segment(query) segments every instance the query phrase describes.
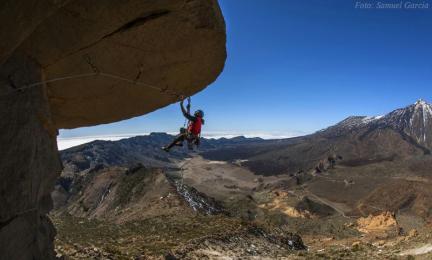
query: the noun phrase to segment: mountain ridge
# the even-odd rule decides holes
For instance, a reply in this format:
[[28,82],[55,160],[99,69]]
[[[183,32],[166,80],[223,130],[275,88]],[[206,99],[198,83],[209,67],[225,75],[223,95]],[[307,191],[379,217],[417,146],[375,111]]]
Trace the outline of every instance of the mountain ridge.
[[[352,160],[369,161],[387,158],[404,157],[416,154],[430,154],[432,146],[432,119],[432,105],[421,99],[414,104],[393,111],[385,115],[372,117],[360,116],[351,116],[334,125],[312,134],[293,138],[266,140],[259,138],[248,138],[241,136],[230,138],[209,139],[203,138],[198,152],[208,158],[216,160],[249,160],[245,165],[254,164],[251,159],[256,159],[255,164],[261,164],[267,152],[275,163],[268,168],[281,172],[287,169],[291,172],[312,169],[321,160],[327,160],[328,156],[342,155],[348,161]],[[147,166],[156,167],[175,167],[175,162],[189,157],[191,152],[184,148],[173,149],[171,153],[166,153],[160,149],[161,146],[171,141],[174,136],[164,133],[152,133],[146,136],[139,136],[113,141],[95,141],[67,149],[60,152],[66,172],[74,172],[92,168],[100,164],[111,166],[128,166],[142,163]],[[304,159],[300,157],[309,158],[310,163],[298,163]],[[282,161],[286,160],[292,161],[287,168]],[[307,154],[299,150],[308,150]],[[285,158],[281,160],[274,160],[278,158]]]
[[414,103],[405,107],[394,110],[384,115],[376,116],[350,116],[334,125],[317,132],[320,133],[325,133],[331,131],[341,132],[342,134],[355,128],[366,127],[378,127],[382,128],[389,127],[401,131],[415,139],[420,144],[431,150],[432,146],[432,105],[424,100],[420,99]]
[[[195,230],[209,219],[222,221],[223,230],[239,217],[244,224],[253,221],[283,225],[303,235],[320,233],[334,237],[357,237],[356,225],[347,221],[360,220],[372,215],[387,216],[398,225],[388,230],[392,236],[413,228],[421,228],[432,216],[432,192],[430,188],[432,181],[432,157],[429,149],[420,142],[429,138],[418,138],[420,134],[429,133],[429,104],[420,102],[378,117],[353,116],[346,119],[333,126],[310,135],[288,139],[270,140],[243,137],[214,139],[202,139],[200,150],[191,152],[185,147],[176,147],[170,154],[159,149],[162,145],[172,140],[173,136],[163,133],[153,133],[147,136],[139,136],[117,141],[96,141],[62,151],[62,158],[65,168],[52,195],[55,209],[53,215],[58,219],[71,215],[83,219],[95,219],[101,223],[124,225],[157,221],[161,227],[173,225],[184,220]],[[153,223],[144,230],[153,230]],[[81,237],[81,229],[77,229],[76,233]]]
[[[278,141],[282,145],[276,146],[276,142],[264,144],[243,146],[241,152],[226,148],[216,151],[208,151],[203,153],[206,158],[214,160],[232,160],[234,156],[242,155],[239,159],[248,160],[243,164],[258,174],[276,174],[288,173],[293,174],[299,171],[307,171],[315,169],[323,160],[326,165],[329,158],[344,157],[342,164],[360,165],[389,160],[401,160],[413,156],[430,154],[432,146],[432,122],[431,105],[422,100],[403,108],[397,109],[385,115],[372,117],[360,116],[351,116],[334,125],[310,135]],[[408,124],[399,124],[399,122],[408,122]]]

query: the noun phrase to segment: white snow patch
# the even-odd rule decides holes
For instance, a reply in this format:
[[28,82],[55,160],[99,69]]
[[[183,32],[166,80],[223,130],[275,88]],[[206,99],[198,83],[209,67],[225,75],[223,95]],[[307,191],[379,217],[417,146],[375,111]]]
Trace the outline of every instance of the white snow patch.
[[401,256],[410,255],[419,255],[426,254],[430,252],[432,252],[432,244],[426,244],[426,245],[416,248],[404,251],[405,252],[400,253]]
[[420,99],[415,103],[416,107],[419,106],[425,106],[426,105],[427,107],[428,104],[425,100],[421,99]]
[[240,166],[242,166],[242,164],[250,160],[244,159],[236,159],[238,160],[234,160],[233,163],[234,164]]
[[374,117],[368,116],[362,119],[362,123],[368,124],[369,123],[380,119],[384,117],[384,115],[379,115],[381,116],[372,116]]
[[222,164],[226,164],[226,162],[222,161],[209,161],[208,164],[220,164],[218,165]]

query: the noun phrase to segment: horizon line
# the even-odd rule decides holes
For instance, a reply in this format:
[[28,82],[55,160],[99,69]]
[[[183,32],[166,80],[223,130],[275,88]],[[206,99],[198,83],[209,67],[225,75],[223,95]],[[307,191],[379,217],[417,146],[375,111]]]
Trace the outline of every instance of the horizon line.
[[[76,146],[98,140],[105,141],[116,141],[129,138],[140,136],[147,136],[153,133],[163,133],[171,135],[175,135],[179,133],[176,132],[140,132],[136,133],[109,134],[93,135],[88,135],[69,137],[57,137],[57,144],[59,150],[64,150]],[[214,131],[210,132],[203,133],[202,137],[209,139],[233,138],[242,136],[248,138],[261,138],[266,140],[279,139],[284,139],[297,137],[307,135],[312,133],[300,131],[254,131],[248,132],[242,131],[234,132],[236,131],[228,132]]]

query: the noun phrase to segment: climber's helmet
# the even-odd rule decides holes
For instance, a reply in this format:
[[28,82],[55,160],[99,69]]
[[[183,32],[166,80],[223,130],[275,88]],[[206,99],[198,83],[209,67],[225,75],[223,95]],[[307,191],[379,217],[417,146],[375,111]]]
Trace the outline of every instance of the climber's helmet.
[[203,118],[204,116],[204,112],[202,110],[199,110],[195,111],[194,115],[198,117]]

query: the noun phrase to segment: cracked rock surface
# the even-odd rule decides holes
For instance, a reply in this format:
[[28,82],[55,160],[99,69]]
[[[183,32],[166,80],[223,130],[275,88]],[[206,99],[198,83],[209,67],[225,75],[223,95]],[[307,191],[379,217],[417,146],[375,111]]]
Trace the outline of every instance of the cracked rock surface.
[[[155,110],[179,99],[176,95],[183,94],[190,95],[199,91],[214,81],[223,68],[226,57],[225,40],[226,42],[225,24],[216,0],[184,0],[142,1],[138,0],[124,1],[42,1],[32,5],[23,1],[21,8],[15,7],[19,1],[8,0],[2,5],[17,12],[11,19],[24,28],[21,35],[16,35],[15,27],[5,28],[2,39],[12,37],[8,46],[0,50],[2,60],[18,52],[26,54],[41,66],[44,79],[48,81],[46,87],[53,121],[58,128],[71,128],[111,122],[136,116]],[[43,4],[40,16],[32,13],[32,9]],[[12,71],[11,77],[16,77]]]
[[62,167],[58,155],[56,140],[57,129],[80,127],[112,122],[145,114],[177,101],[179,95],[191,95],[211,84],[222,71],[226,57],[225,43],[226,39],[224,20],[216,0],[165,0],[153,1],[131,0],[124,1],[110,0],[99,1],[73,0],[5,0],[0,3],[1,38],[0,53],[0,179],[0,259],[54,259],[52,242],[55,231],[46,215],[52,208],[50,193]]

